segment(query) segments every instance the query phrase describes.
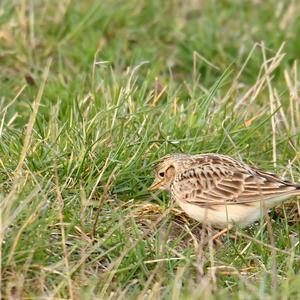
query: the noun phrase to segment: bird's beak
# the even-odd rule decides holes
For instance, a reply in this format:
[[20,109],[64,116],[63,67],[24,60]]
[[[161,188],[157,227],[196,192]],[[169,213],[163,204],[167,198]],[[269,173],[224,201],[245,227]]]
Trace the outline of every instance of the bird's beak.
[[152,185],[148,188],[148,191],[153,191],[159,189],[162,184],[163,184],[163,180],[161,181],[159,181],[155,180]]

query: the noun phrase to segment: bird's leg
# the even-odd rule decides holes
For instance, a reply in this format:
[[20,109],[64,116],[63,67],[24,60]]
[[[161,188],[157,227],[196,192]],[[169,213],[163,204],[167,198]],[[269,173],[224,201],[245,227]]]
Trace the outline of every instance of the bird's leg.
[[223,229],[209,239],[212,241],[214,241],[218,239],[226,233],[233,227],[229,225],[229,226]]
[[202,244],[207,245],[211,242],[215,242],[218,246],[222,246],[224,244],[219,240],[218,239],[220,233],[219,231],[216,235],[215,233],[214,235],[215,231],[211,226],[208,226],[205,231],[204,229],[203,232],[207,231],[207,235],[204,240],[204,235],[202,235],[201,240],[202,240],[205,242]]
[[212,237],[209,239],[213,241],[217,239],[223,235],[228,231],[228,228],[225,228],[223,229],[216,234]]

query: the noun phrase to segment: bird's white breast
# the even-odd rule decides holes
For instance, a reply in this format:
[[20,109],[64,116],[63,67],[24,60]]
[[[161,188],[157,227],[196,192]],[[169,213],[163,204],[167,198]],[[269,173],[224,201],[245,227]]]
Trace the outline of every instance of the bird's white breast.
[[186,202],[180,201],[178,204],[190,217],[200,222],[210,224],[219,227],[226,227],[226,225],[235,223],[241,226],[246,226],[252,223],[260,218],[261,213],[262,209],[256,206],[234,205],[218,205],[211,209],[192,204]]

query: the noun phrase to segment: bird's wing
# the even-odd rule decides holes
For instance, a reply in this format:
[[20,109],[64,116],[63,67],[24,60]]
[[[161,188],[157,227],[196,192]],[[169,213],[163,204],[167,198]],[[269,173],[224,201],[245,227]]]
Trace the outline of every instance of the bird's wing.
[[229,163],[215,164],[211,163],[196,166],[177,175],[171,188],[172,195],[175,199],[203,206],[208,206],[213,205],[224,204],[228,205],[241,203],[246,204],[270,198],[293,191],[300,188],[290,182],[281,179],[270,173],[263,172],[245,165],[245,168],[239,164],[235,164],[234,161]]

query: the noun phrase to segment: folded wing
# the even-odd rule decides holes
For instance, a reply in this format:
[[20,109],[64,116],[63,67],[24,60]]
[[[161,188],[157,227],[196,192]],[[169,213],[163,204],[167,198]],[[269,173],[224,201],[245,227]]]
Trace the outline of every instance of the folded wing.
[[173,197],[181,197],[178,200],[184,201],[206,207],[212,205],[226,205],[243,203],[244,204],[251,203],[265,199],[271,199],[278,196],[291,193],[300,187],[288,181],[282,180],[275,175],[252,168],[246,165],[244,167],[231,161],[220,164],[212,161],[205,164],[198,165],[182,173],[177,175],[171,188]]

